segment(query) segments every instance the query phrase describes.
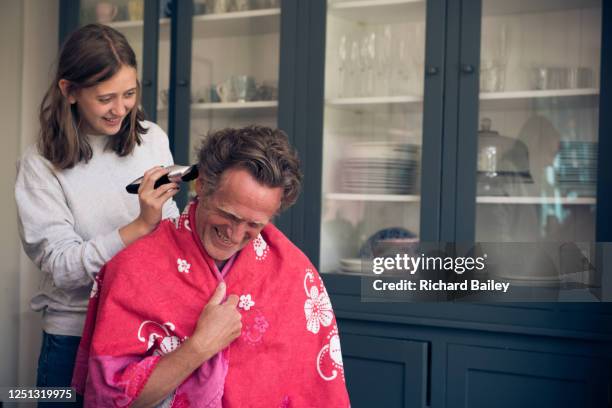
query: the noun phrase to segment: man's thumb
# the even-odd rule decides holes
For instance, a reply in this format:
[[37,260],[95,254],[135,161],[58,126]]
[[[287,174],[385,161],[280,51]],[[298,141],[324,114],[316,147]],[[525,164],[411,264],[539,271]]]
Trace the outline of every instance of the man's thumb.
[[222,302],[225,297],[226,293],[226,286],[225,282],[221,282],[216,289],[213,295],[209,301],[208,304],[213,304],[218,305]]

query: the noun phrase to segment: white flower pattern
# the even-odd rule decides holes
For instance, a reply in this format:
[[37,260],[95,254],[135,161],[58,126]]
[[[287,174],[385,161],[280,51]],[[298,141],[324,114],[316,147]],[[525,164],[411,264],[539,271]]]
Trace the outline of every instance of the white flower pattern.
[[180,258],[178,258],[177,261],[177,268],[179,272],[184,273],[189,273],[191,265],[185,260]]
[[147,344],[147,351],[153,348],[153,355],[157,355],[161,356],[172,352],[178,348],[187,338],[185,337],[181,338],[172,334],[176,329],[175,325],[171,322],[166,322],[162,324],[153,321],[147,320],[142,322],[138,330],[137,336],[139,341]]
[[[333,380],[338,377],[338,371],[344,379],[344,372],[341,348],[340,343],[337,326],[335,324],[327,337],[329,342],[322,347],[317,357],[317,370],[319,374],[324,380],[329,381]],[[328,368],[325,371],[329,371],[329,374],[324,373],[324,366]]]
[[308,331],[316,334],[319,332],[321,324],[325,327],[330,326],[333,320],[333,313],[330,298],[324,289],[319,294],[319,290],[317,286],[310,287],[309,299],[307,299],[304,306],[304,310],[306,318]]
[[255,305],[255,303],[252,299],[250,294],[245,294],[247,295],[241,295],[239,299],[239,302],[238,307],[246,311],[251,310],[249,309]]
[[260,261],[265,259],[269,251],[268,245],[267,244],[263,239],[260,233],[253,241],[253,246],[255,251],[256,257],[256,259]]

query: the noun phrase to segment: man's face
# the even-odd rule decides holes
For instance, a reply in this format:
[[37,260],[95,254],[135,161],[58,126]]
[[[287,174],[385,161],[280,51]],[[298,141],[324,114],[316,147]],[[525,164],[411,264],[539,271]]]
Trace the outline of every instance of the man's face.
[[258,235],[263,228],[279,210],[282,196],[282,188],[271,188],[261,184],[251,176],[249,172],[240,168],[232,168],[224,172],[221,178],[219,189],[210,196],[205,195],[201,184],[198,179],[197,188],[200,202],[196,212],[196,228],[205,250],[217,262],[225,261],[243,248]]

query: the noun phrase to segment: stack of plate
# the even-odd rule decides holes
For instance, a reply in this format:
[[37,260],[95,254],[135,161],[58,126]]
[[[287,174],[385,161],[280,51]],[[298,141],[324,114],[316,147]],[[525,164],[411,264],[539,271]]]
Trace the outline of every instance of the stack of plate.
[[365,142],[350,145],[347,150],[346,157],[343,161],[342,176],[342,191],[349,193],[382,194],[414,194],[418,191],[420,150],[419,145],[393,142]]
[[583,196],[594,196],[596,191],[597,171],[597,143],[592,142],[572,141],[560,141],[560,149],[554,161],[555,177],[558,187],[562,189],[565,194],[572,193]]
[[362,262],[361,258],[347,258],[343,259],[340,259],[340,267],[339,272],[342,272],[352,274],[360,274],[362,271]]

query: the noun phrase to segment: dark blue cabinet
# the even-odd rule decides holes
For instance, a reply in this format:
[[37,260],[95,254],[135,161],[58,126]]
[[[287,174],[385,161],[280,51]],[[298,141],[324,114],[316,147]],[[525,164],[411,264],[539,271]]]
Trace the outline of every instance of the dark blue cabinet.
[[342,336],[345,376],[354,407],[459,407],[463,408],[508,407],[571,407],[600,408],[609,407],[612,375],[612,345],[610,339],[576,338],[567,337],[568,332],[550,331],[545,335],[524,334],[519,326],[486,325],[474,326],[455,324],[451,321],[427,321],[421,318],[395,322],[384,314],[347,318],[341,317],[349,314],[339,310],[339,326]]
[[[522,242],[541,239],[532,235],[501,235],[496,221],[508,231],[519,226],[525,209],[531,205],[543,214],[548,202],[528,190],[538,183],[519,186],[520,194],[483,193],[477,174],[481,159],[478,149],[479,121],[490,114],[519,139],[526,139],[521,110],[532,110],[538,116],[562,107],[548,120],[556,125],[573,122],[565,107],[582,103],[596,115],[590,126],[599,145],[597,194],[580,200],[582,207],[572,204],[572,198],[560,201],[558,207],[570,215],[553,227],[548,223],[540,230],[544,237],[568,219],[576,223],[556,230],[558,240],[611,241],[610,214],[612,161],[608,160],[612,120],[607,113],[612,96],[609,77],[612,69],[612,5],[608,2],[516,2],[468,0],[425,1],[427,35],[424,66],[424,97],[422,118],[423,156],[419,218],[421,240],[450,242],[501,241],[511,239]],[[355,406],[362,406],[501,407],[610,407],[612,355],[611,304],[551,303],[370,303],[362,301],[359,275],[341,274],[331,273],[323,275],[338,318],[345,357],[347,382]],[[322,84],[320,66],[332,71],[328,58],[338,58],[338,45],[325,51],[330,39],[321,38],[321,32],[329,32],[326,4],[336,11],[358,6],[357,2],[328,2],[311,0],[303,16],[311,21],[307,29],[315,33],[302,51],[313,70],[306,92],[297,96],[318,106],[298,133],[308,148],[302,151],[305,162],[325,167],[325,139],[335,129],[328,127],[328,87],[338,86],[327,72]],[[581,39],[591,36],[600,48],[587,51],[596,56],[592,68],[600,73],[595,88],[576,91],[550,90],[551,85],[529,83],[527,62],[516,64],[516,57],[530,55],[529,47],[537,45],[542,62],[556,52],[552,44],[562,38],[567,52],[552,56],[558,65],[570,60],[578,37],[571,26],[572,8],[600,8],[601,14],[581,14],[583,30]],[[318,173],[311,179],[307,173],[303,206],[295,208],[293,218],[304,220],[293,239],[326,272],[334,272],[322,258],[322,236],[330,231],[321,227],[322,207],[327,204],[321,182],[327,178]],[[400,384],[401,365],[381,358],[386,353],[369,349],[367,340],[355,342],[355,338],[387,340],[390,349],[402,348],[418,361],[422,350],[403,347],[403,342],[418,341],[426,345],[428,359],[425,400],[413,383]],[[384,216],[386,209],[370,203],[384,198],[371,196],[363,200],[363,213]],[[602,288],[612,288],[605,270],[610,248],[601,246]],[[505,59],[506,86],[500,85],[496,72],[496,58]],[[374,8],[364,20],[365,24],[382,15],[394,21],[402,20]],[[544,41],[545,33],[561,15],[569,18],[552,30],[557,34]],[[357,123],[369,121],[366,106],[352,118]],[[358,11],[338,17],[359,26]],[[546,7],[559,8],[559,13],[536,18]],[[544,222],[536,215],[526,226],[538,229]],[[381,9],[393,3],[398,14],[404,11],[395,2],[379,1]],[[489,210],[510,207],[517,216],[505,218],[508,212]],[[508,17],[508,10],[524,7],[526,12]],[[506,55],[508,41],[518,48]],[[370,380],[374,373],[391,381]],[[356,353],[373,357],[351,360]],[[372,121],[384,127],[385,123],[374,115]],[[514,24],[521,26],[507,31],[504,26]],[[405,121],[413,119],[408,106]],[[408,12],[423,10],[406,5]],[[537,167],[530,163],[533,173],[538,177]],[[366,105],[371,100],[351,100]],[[346,222],[334,224],[346,229]],[[491,214],[498,220],[486,221]],[[394,391],[382,393],[386,386]],[[580,228],[589,229],[588,236]]]
[[555,407],[559,408],[590,407],[607,407],[609,402],[610,368],[609,360],[599,358],[541,352],[481,347],[457,344],[448,345],[447,408],[528,407]]
[[[513,112],[520,103],[537,105],[551,97],[542,89],[508,95],[495,91],[500,86],[491,80],[486,96],[481,96],[479,72],[483,50],[495,48],[481,43],[491,36],[486,33],[503,33],[503,9],[517,7],[518,2],[500,1],[484,2],[480,0],[353,0],[282,0],[280,15],[280,49],[278,87],[278,126],[287,131],[300,154],[306,179],[300,201],[277,221],[282,230],[305,252],[317,267],[321,267],[321,222],[325,198],[323,190],[326,86],[338,86],[327,78],[326,64],[340,49],[326,55],[327,7],[334,7],[340,19],[360,25],[353,8],[362,8],[372,22],[384,15],[392,21],[406,20],[405,10],[418,15],[425,27],[422,72],[423,95],[419,98],[372,98],[349,121],[372,123],[372,129],[387,124],[375,115],[381,111],[392,111],[395,119],[406,113],[402,126],[415,118],[409,115],[418,109],[423,114],[415,121],[422,127],[420,198],[390,197],[409,206],[417,206],[421,239],[429,241],[477,241],[477,223],[480,207],[504,201],[499,197],[477,198],[478,132],[480,110],[486,103],[494,111],[512,98],[503,121],[512,128]],[[612,352],[612,304],[569,304],[367,303],[360,300],[360,277],[331,273],[323,276],[338,318],[346,379],[353,407],[539,407],[610,407]],[[595,228],[596,241],[612,241],[612,161],[606,157],[612,152],[612,78],[612,3],[608,1],[558,1],[562,8],[601,4],[600,84],[576,97],[590,100],[599,97],[597,182]],[[171,105],[168,130],[179,162],[189,157],[189,83],[192,1],[173,0]],[[160,16],[154,0],[145,0],[144,32],[145,48],[143,75],[143,103],[152,112],[156,110],[157,40]],[[61,33],[65,34],[78,24],[78,0],[61,0]],[[362,101],[339,97],[332,103],[340,113]],[[501,10],[489,15],[497,24],[482,27],[482,16],[492,2]],[[369,197],[363,211],[385,215],[387,209],[371,204],[381,197]],[[519,2],[531,11],[556,1]],[[603,269],[610,264],[610,250],[600,255]],[[601,284],[612,287],[612,280],[605,276]],[[378,14],[377,3],[390,10]],[[579,229],[579,215],[574,214],[575,227]],[[515,29],[510,38],[524,35]],[[368,108],[374,119],[365,119]],[[337,194],[335,199],[347,199],[346,195]],[[350,231],[341,236],[352,238]]]
[[428,374],[428,343],[407,340],[347,334],[342,337],[342,351],[347,385],[353,407],[370,407],[379,406],[384,401],[384,407],[425,407],[427,398]]

